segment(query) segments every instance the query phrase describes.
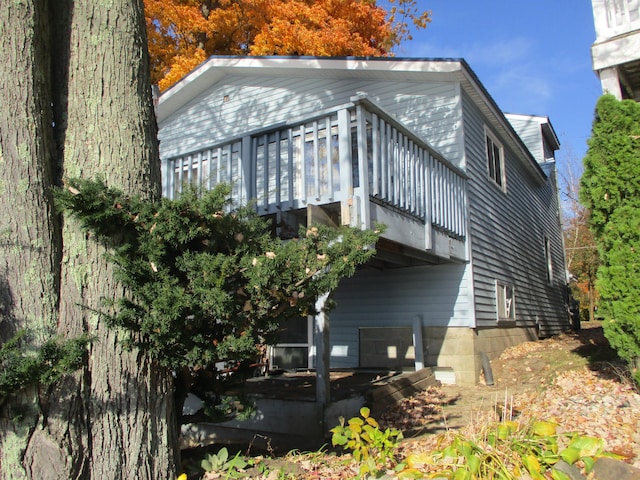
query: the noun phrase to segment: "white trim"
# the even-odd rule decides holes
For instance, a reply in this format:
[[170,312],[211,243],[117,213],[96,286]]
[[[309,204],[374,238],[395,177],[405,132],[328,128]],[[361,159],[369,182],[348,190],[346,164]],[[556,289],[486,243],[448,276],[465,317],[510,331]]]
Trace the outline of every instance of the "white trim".
[[[515,289],[513,285],[506,282],[502,282],[496,279],[495,283],[496,303],[496,319],[498,323],[511,323],[516,321],[516,312]],[[502,300],[505,303],[503,308],[506,313],[505,317],[500,315],[501,311],[500,304]]]
[[553,285],[554,275],[553,262],[552,247],[550,237],[544,234],[543,241],[543,245],[545,264],[545,271],[547,282],[549,286]]
[[[485,152],[485,161],[487,176],[491,181],[494,184],[506,194],[507,189],[506,182],[505,151],[503,146],[494,133],[485,125],[484,130],[485,136],[484,140]],[[500,170],[499,174],[500,182],[498,182],[497,178],[492,174],[490,166],[489,149],[488,151],[487,139],[491,141],[493,145],[497,147],[499,155],[499,164]]]

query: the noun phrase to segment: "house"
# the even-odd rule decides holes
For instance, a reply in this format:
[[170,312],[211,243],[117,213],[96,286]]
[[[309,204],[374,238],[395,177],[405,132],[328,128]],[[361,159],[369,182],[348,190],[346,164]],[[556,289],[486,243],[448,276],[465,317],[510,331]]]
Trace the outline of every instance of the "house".
[[592,0],[592,6],[594,18],[596,38],[591,48],[593,69],[600,79],[603,91],[610,93],[620,100],[629,98],[640,102],[640,3],[636,0]]
[[464,59],[212,57],[161,96],[158,112],[164,195],[174,198],[186,182],[209,186],[221,181],[233,184],[233,201],[242,203],[254,198],[259,213],[272,218],[279,235],[286,237],[301,224],[318,221],[371,228],[379,221],[388,226],[377,246],[377,258],[340,285],[334,297],[338,305],[331,313],[329,337],[313,333],[324,325],[317,318],[291,323],[281,343],[272,349],[274,363],[282,367],[351,368],[417,368],[431,365],[460,384],[477,383],[484,365],[510,345],[567,331],[565,267],[554,154],[560,145],[548,117],[503,114]]

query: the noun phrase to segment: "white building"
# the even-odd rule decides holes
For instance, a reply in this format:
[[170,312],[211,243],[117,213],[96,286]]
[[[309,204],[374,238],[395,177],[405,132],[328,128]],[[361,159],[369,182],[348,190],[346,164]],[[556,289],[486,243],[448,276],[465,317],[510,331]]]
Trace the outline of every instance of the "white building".
[[640,102],[640,0],[592,0],[596,38],[591,50],[593,70],[597,73],[601,81],[603,92],[611,93],[619,99],[633,99]]

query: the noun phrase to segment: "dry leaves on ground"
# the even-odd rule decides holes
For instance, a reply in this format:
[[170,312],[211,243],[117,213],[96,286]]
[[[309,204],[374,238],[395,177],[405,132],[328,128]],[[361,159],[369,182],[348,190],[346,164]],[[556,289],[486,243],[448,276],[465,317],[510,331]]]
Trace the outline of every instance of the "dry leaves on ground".
[[596,371],[586,368],[560,373],[550,388],[537,394],[524,395],[517,401],[527,416],[546,419],[552,419],[559,424],[562,429],[569,432],[575,431],[586,435],[599,437],[604,440],[606,449],[632,458],[630,463],[640,468],[640,395],[635,391],[630,383],[621,380],[614,372],[605,367]]

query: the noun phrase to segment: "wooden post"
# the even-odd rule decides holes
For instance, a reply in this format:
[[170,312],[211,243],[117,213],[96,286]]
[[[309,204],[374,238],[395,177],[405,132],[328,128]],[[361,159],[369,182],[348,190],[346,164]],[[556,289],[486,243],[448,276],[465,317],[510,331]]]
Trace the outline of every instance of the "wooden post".
[[421,315],[416,315],[413,320],[412,328],[413,330],[413,336],[414,354],[415,358],[414,362],[416,371],[423,369],[425,364],[424,361],[424,353],[422,333],[422,319]]
[[360,224],[355,226],[364,229],[370,228],[369,182],[368,154],[367,141],[367,133],[366,112],[363,106],[359,104],[356,107],[357,116],[356,119],[357,123],[358,167],[358,174],[359,180],[358,195],[360,198]]
[[326,302],[329,296],[328,292],[318,297],[315,305],[317,313],[314,318],[314,329],[316,356],[316,402],[325,405],[329,403],[330,399],[330,347],[329,324],[329,318],[325,310]]

